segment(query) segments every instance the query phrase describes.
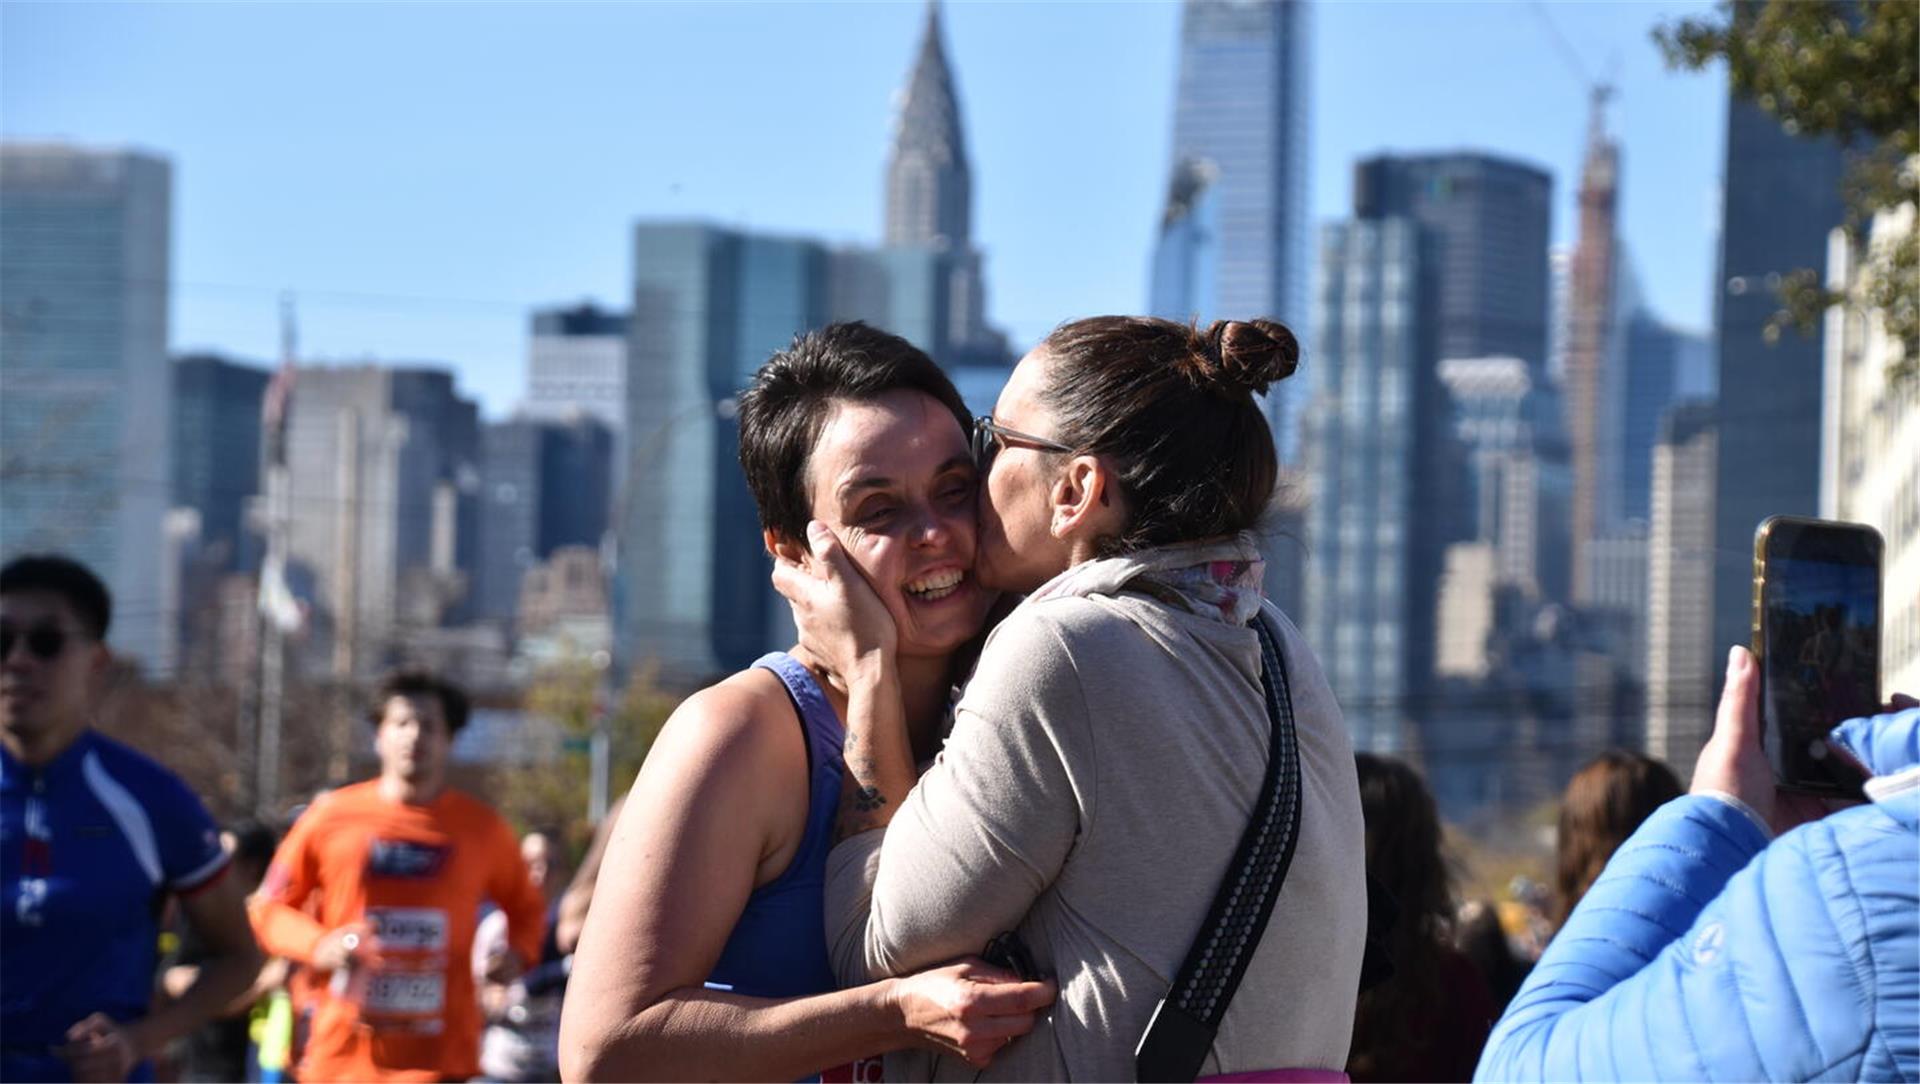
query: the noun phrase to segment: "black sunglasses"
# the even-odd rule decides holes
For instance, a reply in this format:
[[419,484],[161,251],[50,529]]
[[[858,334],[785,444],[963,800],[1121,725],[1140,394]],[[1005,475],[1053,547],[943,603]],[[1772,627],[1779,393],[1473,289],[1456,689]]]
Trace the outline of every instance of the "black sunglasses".
[[17,643],[23,641],[31,654],[43,661],[50,661],[62,654],[70,635],[57,625],[44,624],[35,626],[23,632],[14,628],[0,626],[0,663],[10,658]]
[[1049,439],[1006,428],[995,421],[990,414],[976,417],[972,431],[970,449],[977,472],[984,476],[1001,444],[1020,443],[1040,450],[1070,454],[1076,449]]

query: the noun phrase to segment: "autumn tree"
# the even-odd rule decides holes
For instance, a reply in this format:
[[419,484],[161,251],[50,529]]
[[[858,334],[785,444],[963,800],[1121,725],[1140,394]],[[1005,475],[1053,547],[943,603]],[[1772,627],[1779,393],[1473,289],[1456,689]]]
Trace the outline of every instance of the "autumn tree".
[[599,714],[604,710],[610,742],[610,797],[616,797],[630,786],[661,727],[680,700],[662,688],[652,667],[639,667],[611,703],[603,703],[602,672],[590,659],[564,660],[545,669],[528,687],[523,701],[527,715],[552,723],[551,742],[545,747],[527,750],[527,758],[500,773],[493,792],[503,813],[521,826],[574,824],[584,817],[591,784],[590,742]]
[[[1852,248],[1863,255],[1854,272],[1866,282],[1863,301],[1883,318],[1889,336],[1902,347],[1896,375],[1912,380],[1920,366],[1920,231],[1911,231],[1889,244],[1867,246],[1867,233],[1876,212],[1920,201],[1920,173],[1914,166],[1920,151],[1920,4],[1910,0],[1726,0],[1711,17],[1684,19],[1657,29],[1655,36],[1670,65],[1694,71],[1724,61],[1732,91],[1777,118],[1789,134],[1839,139],[1849,158],[1844,196]],[[1779,292],[1784,309],[1769,330],[1770,339],[1789,323],[1810,334],[1830,306],[1848,301],[1846,290],[1830,290],[1817,269],[1802,269],[1783,279]]]

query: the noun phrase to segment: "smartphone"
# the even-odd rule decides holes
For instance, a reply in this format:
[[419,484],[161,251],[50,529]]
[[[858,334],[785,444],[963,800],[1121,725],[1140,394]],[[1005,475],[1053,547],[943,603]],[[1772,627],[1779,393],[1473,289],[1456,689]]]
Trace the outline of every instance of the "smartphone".
[[1883,540],[1876,530],[1864,525],[1777,515],[1762,522],[1756,532],[1752,647],[1760,666],[1762,740],[1778,782],[1784,787],[1826,796],[1860,797],[1865,777],[1851,760],[1829,749],[1826,735],[1840,722],[1880,710],[1880,624]]

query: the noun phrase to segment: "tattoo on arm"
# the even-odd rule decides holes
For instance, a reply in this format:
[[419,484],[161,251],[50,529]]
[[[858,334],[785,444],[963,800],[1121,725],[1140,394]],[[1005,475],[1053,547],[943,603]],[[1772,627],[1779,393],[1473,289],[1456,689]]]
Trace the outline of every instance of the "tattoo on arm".
[[880,813],[887,805],[887,798],[872,781],[875,771],[871,758],[854,752],[856,737],[850,733],[846,737],[841,798],[833,834],[834,844],[872,829],[884,828],[888,819]]

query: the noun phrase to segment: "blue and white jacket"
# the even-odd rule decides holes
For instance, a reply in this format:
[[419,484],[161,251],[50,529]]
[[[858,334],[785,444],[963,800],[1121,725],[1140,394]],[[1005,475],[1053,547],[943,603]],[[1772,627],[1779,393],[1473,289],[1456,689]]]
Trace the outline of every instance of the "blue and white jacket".
[[1685,796],[1662,807],[1621,847],[1549,948],[1491,1035],[1475,1076],[1478,1081],[1601,1080],[1920,1080],[1920,709],[1846,722],[1833,736],[1873,773],[1868,803],[1798,828],[1769,843],[1767,830],[1743,807],[1708,796]]

